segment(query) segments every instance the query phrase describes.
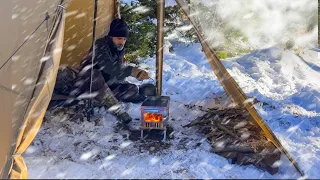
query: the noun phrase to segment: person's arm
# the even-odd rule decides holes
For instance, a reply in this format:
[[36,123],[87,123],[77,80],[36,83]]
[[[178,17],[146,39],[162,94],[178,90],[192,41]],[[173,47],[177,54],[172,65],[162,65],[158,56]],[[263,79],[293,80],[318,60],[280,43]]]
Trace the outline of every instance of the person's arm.
[[133,66],[127,65],[122,65],[120,72],[119,79],[121,79],[125,78],[129,76],[131,76],[132,72]]
[[[124,56],[122,56],[121,61],[121,68],[122,68],[120,72],[121,72],[119,78],[119,79],[123,79],[127,77],[132,75],[133,67],[134,66],[127,65],[125,64],[125,60]],[[122,53],[125,54],[125,52]]]

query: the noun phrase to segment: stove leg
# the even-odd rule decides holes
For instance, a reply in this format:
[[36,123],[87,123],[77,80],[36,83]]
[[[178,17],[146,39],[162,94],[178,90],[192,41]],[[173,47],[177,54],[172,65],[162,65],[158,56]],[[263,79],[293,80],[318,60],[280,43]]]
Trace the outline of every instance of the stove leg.
[[166,142],[166,130],[164,130],[164,136],[162,142]]
[[143,137],[143,129],[141,129],[141,140],[145,139]]

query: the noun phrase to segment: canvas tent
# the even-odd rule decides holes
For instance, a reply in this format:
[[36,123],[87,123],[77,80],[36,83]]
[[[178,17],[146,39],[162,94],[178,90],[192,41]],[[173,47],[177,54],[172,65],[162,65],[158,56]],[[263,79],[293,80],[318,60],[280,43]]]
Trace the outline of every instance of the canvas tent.
[[[72,65],[77,64],[91,46],[93,33],[94,12],[97,13],[95,33],[97,37],[103,36],[108,30],[109,24],[116,13],[118,0],[22,0],[8,1],[1,2],[0,10],[0,36],[1,40],[0,45],[0,112],[1,118],[0,135],[0,141],[1,145],[0,152],[0,173],[2,178],[27,178],[27,169],[25,164],[21,155],[27,148],[33,140],[41,126],[42,120],[51,98],[59,65],[65,64]],[[228,73],[214,53],[205,42],[201,34],[198,31],[198,36],[204,48],[209,61],[213,69],[224,88],[233,101],[240,106],[245,106],[252,116],[252,119],[258,124],[269,139],[281,150],[282,146],[268,127],[250,104],[244,104],[246,97],[239,87]],[[184,12],[188,15],[188,9],[184,1],[178,0],[177,3],[182,7]],[[164,6],[163,0],[158,0],[160,3]],[[282,153],[288,153],[283,148]],[[225,80],[223,80],[225,76],[229,77]],[[159,57],[158,62],[163,60]],[[161,66],[162,63],[156,63]],[[98,3],[97,7],[94,3]],[[157,47],[161,47],[160,43]],[[163,38],[163,35],[158,37]],[[291,158],[294,163],[296,162]]]
[[[0,12],[0,36],[1,40],[0,47],[0,108],[1,122],[0,131],[1,135],[0,162],[1,178],[27,178],[27,170],[21,155],[31,143],[41,125],[43,117],[50,100],[55,83],[58,68],[60,63],[67,64],[72,64],[78,61],[83,54],[91,47],[92,40],[94,1],[90,0],[27,0],[17,0],[13,1],[1,1]],[[96,31],[98,37],[106,32],[114,14],[114,1],[108,0],[99,0],[99,4],[97,14],[97,26]]]

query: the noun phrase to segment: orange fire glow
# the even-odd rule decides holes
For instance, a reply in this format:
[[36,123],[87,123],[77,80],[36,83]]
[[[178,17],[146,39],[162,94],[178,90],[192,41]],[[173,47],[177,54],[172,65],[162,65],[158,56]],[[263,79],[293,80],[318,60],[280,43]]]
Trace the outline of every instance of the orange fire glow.
[[154,113],[144,113],[144,118],[145,122],[155,122],[157,123],[162,121],[162,114]]

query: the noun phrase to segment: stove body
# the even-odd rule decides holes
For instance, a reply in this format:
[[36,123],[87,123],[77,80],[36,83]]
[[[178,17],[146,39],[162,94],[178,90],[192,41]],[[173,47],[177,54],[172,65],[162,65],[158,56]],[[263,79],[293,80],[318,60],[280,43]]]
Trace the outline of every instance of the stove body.
[[170,97],[168,96],[149,96],[142,104],[140,110],[141,108],[141,127],[140,125],[141,133],[141,139],[143,139],[143,131],[146,130],[156,129],[165,131],[164,132],[163,142],[164,141],[166,140],[166,128],[169,118],[169,107]]

